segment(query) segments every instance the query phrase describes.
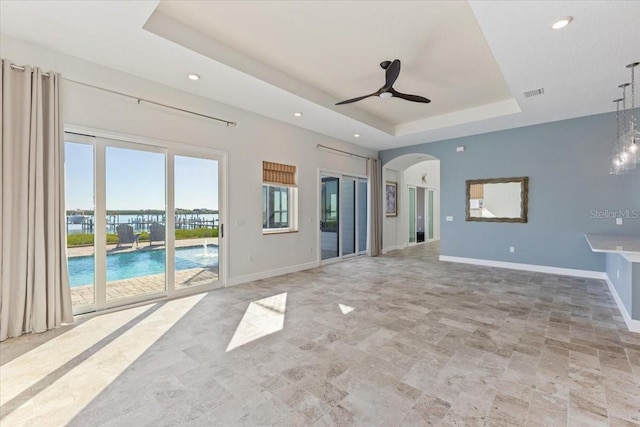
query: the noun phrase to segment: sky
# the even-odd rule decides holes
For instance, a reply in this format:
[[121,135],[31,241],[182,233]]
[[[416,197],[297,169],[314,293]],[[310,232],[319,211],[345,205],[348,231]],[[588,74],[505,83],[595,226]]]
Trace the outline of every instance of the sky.
[[[110,147],[106,148],[106,194],[107,210],[138,209],[165,209],[165,154]],[[189,209],[201,208],[218,209],[218,162],[214,160],[180,156],[175,156],[175,207]],[[93,210],[94,175],[93,145],[66,142],[65,148],[66,190],[66,210]]]

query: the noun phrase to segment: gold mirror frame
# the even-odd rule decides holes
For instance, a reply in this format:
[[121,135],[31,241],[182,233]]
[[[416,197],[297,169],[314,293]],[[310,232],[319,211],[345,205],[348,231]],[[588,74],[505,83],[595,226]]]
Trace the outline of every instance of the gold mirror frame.
[[[509,178],[479,179],[466,181],[466,221],[479,222],[492,222],[515,223],[527,223],[528,219],[528,177],[513,177]],[[515,182],[521,183],[521,213],[520,217],[507,218],[507,217],[492,218],[476,217],[471,217],[470,206],[470,193],[471,185],[480,184],[514,183]]]

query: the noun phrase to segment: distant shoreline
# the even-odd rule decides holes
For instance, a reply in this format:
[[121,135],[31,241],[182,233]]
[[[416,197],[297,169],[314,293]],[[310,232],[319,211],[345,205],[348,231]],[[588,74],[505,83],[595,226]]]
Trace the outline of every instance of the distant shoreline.
[[[107,210],[107,215],[164,215],[167,211],[158,209],[151,209],[147,210]],[[219,214],[219,210],[203,209],[175,209],[175,215],[187,215],[191,214],[195,215],[202,214]],[[66,216],[80,215],[93,216],[95,212],[92,210],[66,210]]]

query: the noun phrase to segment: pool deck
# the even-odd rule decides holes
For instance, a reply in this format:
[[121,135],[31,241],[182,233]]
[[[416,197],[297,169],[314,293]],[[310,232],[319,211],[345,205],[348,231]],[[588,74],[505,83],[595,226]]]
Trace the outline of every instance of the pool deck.
[[[148,242],[140,242],[139,246],[133,245],[128,245],[118,248],[116,244],[107,244],[107,254],[124,253],[138,251],[156,250],[165,248],[165,244],[155,243],[151,246]],[[194,246],[202,246],[206,242],[213,245],[218,245],[218,237],[214,238],[209,238],[187,239],[175,240],[175,248]],[[68,258],[93,255],[94,251],[94,246],[83,246],[79,247],[71,247],[67,248],[67,254]]]
[[[166,285],[165,273],[150,275],[115,281],[107,282],[106,293],[106,301],[110,302],[122,299],[156,293],[164,292]],[[218,281],[218,266],[209,268],[198,268],[175,271],[175,288],[180,289],[212,283]],[[80,286],[71,288],[72,306],[77,307],[94,303],[94,286]],[[150,246],[148,242],[143,242],[137,247],[116,248],[116,245],[107,245],[107,254],[164,249],[165,245],[161,244]],[[201,246],[206,242],[215,245],[219,244],[217,238],[175,240],[175,248],[194,246]],[[93,255],[94,246],[80,247],[67,248],[68,258]]]

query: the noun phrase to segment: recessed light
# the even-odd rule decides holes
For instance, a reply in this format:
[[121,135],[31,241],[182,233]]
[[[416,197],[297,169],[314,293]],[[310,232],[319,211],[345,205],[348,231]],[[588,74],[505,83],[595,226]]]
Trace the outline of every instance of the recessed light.
[[304,114],[300,112],[295,112],[292,114],[296,117],[300,117]]
[[355,139],[356,138],[359,138],[361,135],[358,133],[354,134]]
[[565,27],[570,23],[572,22],[573,18],[570,16],[566,16],[564,17],[563,17],[557,21],[552,25],[552,28],[557,30]]
[[191,73],[187,75],[190,80],[196,81],[200,79],[200,77],[199,75],[194,73]]

